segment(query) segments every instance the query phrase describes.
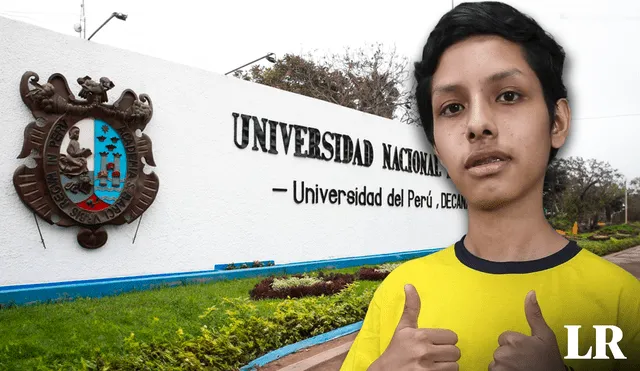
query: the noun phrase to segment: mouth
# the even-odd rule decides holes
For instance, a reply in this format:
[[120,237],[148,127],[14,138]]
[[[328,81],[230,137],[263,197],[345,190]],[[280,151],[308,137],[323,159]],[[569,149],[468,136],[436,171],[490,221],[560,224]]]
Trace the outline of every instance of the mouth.
[[481,151],[473,152],[467,159],[465,163],[465,167],[467,170],[477,168],[490,166],[492,167],[503,164],[511,160],[511,157],[505,153],[501,151],[494,150],[492,151]]

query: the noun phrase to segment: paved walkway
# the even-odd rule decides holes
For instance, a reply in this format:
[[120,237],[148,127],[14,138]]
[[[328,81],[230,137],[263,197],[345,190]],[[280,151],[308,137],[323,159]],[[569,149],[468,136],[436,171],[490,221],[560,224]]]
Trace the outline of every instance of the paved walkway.
[[[308,357],[299,354],[297,359],[287,359],[287,357],[271,365],[266,366],[263,370],[268,371],[274,370],[289,371],[338,371],[356,334],[353,334],[343,339],[337,339],[331,342],[321,345],[324,349],[309,352]],[[620,252],[604,256],[604,258],[618,265],[640,279],[640,245],[632,248],[626,249]],[[288,356],[292,358],[296,356]]]
[[616,253],[605,256],[604,258],[620,266],[632,274],[637,278],[640,279],[640,246],[636,246]]

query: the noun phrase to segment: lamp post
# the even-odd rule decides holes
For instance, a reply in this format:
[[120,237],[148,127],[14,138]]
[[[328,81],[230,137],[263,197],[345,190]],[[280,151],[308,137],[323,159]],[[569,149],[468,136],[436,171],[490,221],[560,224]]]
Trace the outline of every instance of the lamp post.
[[92,33],[88,39],[89,40],[102,28],[114,17],[123,21],[127,21],[126,20],[128,16],[126,14],[115,12],[114,11],[111,15],[98,29]]
[[258,61],[262,59],[266,59],[268,61],[272,63],[276,62],[275,54],[273,53],[269,53],[257,59],[237,68],[225,73],[225,75],[227,75],[245,67]]
[[625,207],[625,224],[628,224],[628,190],[627,183],[627,179],[625,176],[625,184],[624,188],[625,192],[625,199],[624,203]]

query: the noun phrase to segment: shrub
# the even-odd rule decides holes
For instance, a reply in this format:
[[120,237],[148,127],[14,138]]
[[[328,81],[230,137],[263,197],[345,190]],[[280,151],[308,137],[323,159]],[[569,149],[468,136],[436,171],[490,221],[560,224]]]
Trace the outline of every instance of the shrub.
[[290,277],[283,277],[279,278],[271,277],[265,279],[259,282],[249,293],[251,299],[258,300],[262,299],[291,298],[298,298],[310,296],[332,295],[339,292],[355,280],[354,275],[350,274],[333,273],[326,275],[321,271],[317,278],[300,275],[294,275]]
[[382,272],[388,272],[388,273],[392,271],[396,268],[402,264],[400,263],[384,263],[386,264],[382,264],[375,270]]
[[390,272],[383,271],[379,271],[374,268],[367,268],[363,267],[358,271],[357,275],[358,279],[363,280],[377,281],[381,281],[385,279],[388,275]]
[[[227,311],[227,324],[219,328],[209,328],[205,323],[201,328],[201,335],[188,339],[179,329],[173,339],[155,343],[148,343],[136,341],[134,333],[125,339],[125,353],[113,360],[107,360],[98,355],[91,364],[101,366],[93,369],[126,370],[236,370],[240,367],[268,352],[299,341],[363,320],[368,306],[373,296],[373,290],[365,290],[363,294],[358,294],[355,290],[357,283],[353,283],[336,295],[329,297],[307,298],[296,300],[286,300],[278,304],[272,318],[259,317],[256,307],[247,299],[227,299],[234,309]],[[205,322],[208,315],[206,311],[202,317]]]
[[554,229],[558,230],[567,231],[571,230],[573,226],[573,222],[566,218],[562,217],[556,217],[548,219],[549,223],[552,225]]
[[282,290],[287,289],[298,286],[311,286],[317,283],[323,282],[322,280],[316,277],[302,276],[304,277],[275,278],[270,286],[275,290]]
[[603,235],[612,235],[621,234],[632,235],[636,235],[640,232],[640,228],[632,225],[627,225],[624,224],[620,225],[613,225],[604,227],[598,230],[598,234]]
[[368,268],[364,267],[359,270],[357,274],[358,279],[365,280],[376,281],[380,281],[385,279],[391,271],[398,267],[402,263],[387,263],[374,267],[376,268]]
[[578,241],[578,245],[596,254],[597,255],[601,256],[620,251],[635,246],[640,245],[640,237],[636,237],[634,238],[627,238],[619,240],[620,239],[612,238],[607,241],[594,241],[584,240]]

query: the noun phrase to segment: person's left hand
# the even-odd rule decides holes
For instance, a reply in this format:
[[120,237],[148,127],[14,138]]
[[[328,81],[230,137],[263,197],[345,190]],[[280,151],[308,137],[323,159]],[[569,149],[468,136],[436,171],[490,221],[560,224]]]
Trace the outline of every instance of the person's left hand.
[[516,332],[510,331],[503,332],[498,339],[499,346],[494,353],[493,360],[489,366],[489,371],[564,371],[565,367],[554,332],[547,324],[543,316],[534,291],[530,291],[525,298],[525,314],[531,330],[531,336]]

